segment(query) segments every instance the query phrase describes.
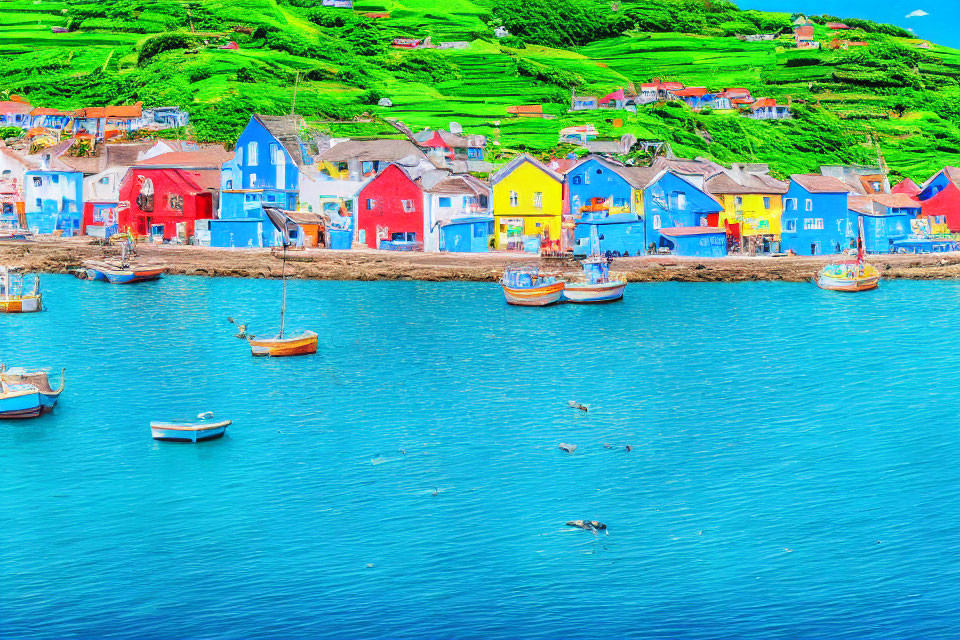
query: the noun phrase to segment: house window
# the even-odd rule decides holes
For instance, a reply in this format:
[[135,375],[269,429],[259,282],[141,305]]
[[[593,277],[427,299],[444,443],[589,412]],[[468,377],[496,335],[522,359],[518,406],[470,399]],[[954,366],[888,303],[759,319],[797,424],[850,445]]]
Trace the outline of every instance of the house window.
[[52,181],[54,184],[58,184],[59,182],[59,175],[54,174],[53,176],[52,174]]
[[243,164],[243,148],[238,146],[235,150],[235,162],[238,166]]
[[42,199],[40,198],[36,198],[35,203],[35,205],[38,210],[42,210]]
[[790,232],[796,232],[796,219],[790,219],[785,221],[784,230]]
[[589,172],[585,172],[584,177],[584,183],[586,184],[590,184],[590,176]]
[[653,224],[653,230],[657,230],[661,229],[661,216],[659,215],[654,215],[652,220]]
[[285,164],[285,159],[283,153],[280,148],[279,144],[270,144],[270,150],[271,162],[275,165],[280,165]]
[[183,196],[176,194],[171,194],[168,196],[169,208],[173,210],[183,211]]
[[251,166],[257,166],[258,162],[257,141],[252,141],[248,143],[247,147],[248,165]]
[[519,207],[519,194],[515,191],[510,191],[510,207]]
[[37,176],[33,176],[33,186],[36,187],[42,187],[43,182],[42,181],[42,177]]
[[404,212],[410,213],[415,211],[415,206],[413,200],[403,200],[401,201]]
[[257,184],[257,176],[255,173],[251,173],[249,177],[249,187],[251,188],[255,188]]
[[3,169],[2,176],[5,177],[9,177],[11,174],[12,176],[12,171],[8,169],[4,170]]
[[763,198],[764,208],[766,209],[770,209],[771,207],[771,198],[769,197],[765,197]]
[[475,224],[474,227],[474,234],[473,234],[475,238],[480,238],[484,237],[487,233],[487,224]]
[[152,212],[154,209],[154,186],[152,180],[147,177],[142,184],[136,199],[136,202],[139,209],[145,212]]
[[572,184],[576,185],[580,185],[582,182],[582,178],[579,176],[574,176],[572,179]]
[[672,206],[671,208],[679,210],[685,209],[686,205],[686,197],[684,192],[674,192],[671,196]]
[[372,210],[374,209],[376,204],[376,200],[374,199],[367,199],[366,202],[366,206],[367,210]]
[[542,208],[543,204],[543,192],[534,192],[533,197],[533,208]]
[[416,242],[416,232],[394,232],[391,236],[391,241],[412,242]]
[[440,197],[438,200],[438,206],[442,208],[451,208],[451,197]]
[[735,205],[738,206],[742,206],[743,202],[743,200],[742,196],[735,196],[734,201]]
[[227,180],[225,183],[225,187],[223,187],[227,190],[231,190],[233,187],[233,181],[231,180]]
[[109,184],[110,180],[109,176],[104,176],[106,177],[102,177],[99,181],[100,184],[105,184],[103,185]]
[[813,211],[813,203],[812,199],[806,199],[805,204],[805,210],[809,212],[809,211]]
[[796,210],[797,206],[797,198],[785,198],[783,201],[784,210]]

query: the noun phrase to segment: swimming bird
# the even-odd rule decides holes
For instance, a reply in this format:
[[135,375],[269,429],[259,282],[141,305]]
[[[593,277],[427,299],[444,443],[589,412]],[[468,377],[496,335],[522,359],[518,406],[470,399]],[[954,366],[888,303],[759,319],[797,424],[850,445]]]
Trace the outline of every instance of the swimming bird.
[[558,448],[568,453],[572,454],[577,449],[577,445],[570,444],[564,443],[559,443]]
[[573,400],[568,401],[568,406],[575,409],[579,410],[583,412],[589,412],[589,406],[575,401]]
[[566,526],[576,527],[587,531],[591,531],[595,533],[598,531],[607,529],[607,525],[598,521],[576,520],[566,522]]

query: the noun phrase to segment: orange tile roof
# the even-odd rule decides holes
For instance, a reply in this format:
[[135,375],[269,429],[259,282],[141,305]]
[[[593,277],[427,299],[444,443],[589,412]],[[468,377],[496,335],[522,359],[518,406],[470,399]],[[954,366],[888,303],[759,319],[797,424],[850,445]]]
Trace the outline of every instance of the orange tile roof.
[[79,118],[115,118],[120,119],[139,118],[142,114],[142,102],[138,102],[133,105],[99,107],[93,107],[80,109],[75,112],[75,116]]

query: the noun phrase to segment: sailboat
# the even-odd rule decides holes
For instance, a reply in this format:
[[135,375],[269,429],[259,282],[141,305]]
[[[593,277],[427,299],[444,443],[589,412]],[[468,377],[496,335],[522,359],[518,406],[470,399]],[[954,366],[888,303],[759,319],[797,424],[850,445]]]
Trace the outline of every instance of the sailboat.
[[857,259],[853,261],[829,264],[817,273],[816,284],[822,289],[835,291],[856,292],[875,289],[879,286],[880,274],[874,266],[865,263],[865,246],[862,216],[859,220],[857,242],[858,246]]
[[623,298],[624,290],[627,284],[625,278],[618,276],[611,277],[610,270],[610,260],[602,254],[596,226],[591,226],[591,245],[590,255],[581,261],[582,275],[578,280],[567,280],[562,298],[567,302],[576,303],[598,303],[618,301]]
[[285,328],[285,316],[287,281],[285,268],[287,248],[291,242],[289,234],[291,223],[281,210],[273,207],[264,207],[264,211],[269,219],[280,232],[282,241],[282,293],[279,334],[275,338],[264,339],[253,336],[247,337],[242,327],[238,337],[246,337],[250,345],[253,356],[260,356],[283,357],[313,354],[317,352],[318,334],[308,330],[292,336],[287,336]]

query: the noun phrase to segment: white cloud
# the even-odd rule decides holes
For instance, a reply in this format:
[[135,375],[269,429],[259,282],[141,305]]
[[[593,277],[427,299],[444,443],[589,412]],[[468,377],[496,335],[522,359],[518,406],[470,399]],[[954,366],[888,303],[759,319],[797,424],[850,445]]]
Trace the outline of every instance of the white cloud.
[[905,16],[906,18],[921,17],[928,16],[929,13],[921,9],[913,11]]

